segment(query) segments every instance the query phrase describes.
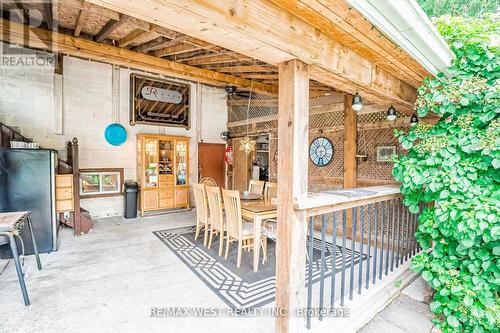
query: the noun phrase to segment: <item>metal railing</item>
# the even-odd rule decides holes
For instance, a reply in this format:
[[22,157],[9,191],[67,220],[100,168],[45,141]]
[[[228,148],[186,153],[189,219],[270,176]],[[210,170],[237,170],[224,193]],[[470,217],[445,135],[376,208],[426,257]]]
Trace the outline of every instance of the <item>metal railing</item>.
[[407,207],[403,205],[401,196],[398,192],[357,200],[341,202],[319,210],[309,209],[307,250],[309,259],[306,269],[307,304],[306,327],[311,328],[311,313],[318,313],[321,321],[326,310],[344,307],[347,299],[353,300],[355,293],[361,294],[411,258],[421,250],[414,236],[418,223],[418,215],[410,213]]

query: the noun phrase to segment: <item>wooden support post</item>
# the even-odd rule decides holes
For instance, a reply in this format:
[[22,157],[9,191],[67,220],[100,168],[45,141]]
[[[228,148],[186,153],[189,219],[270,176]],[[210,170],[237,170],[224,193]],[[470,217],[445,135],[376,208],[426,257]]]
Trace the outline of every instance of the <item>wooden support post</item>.
[[309,82],[308,65],[298,60],[291,60],[279,64],[279,80],[278,155],[278,213],[277,246],[276,289],[276,305],[278,309],[286,311],[286,314],[281,314],[277,317],[276,326],[276,332],[297,332],[304,328],[304,317],[297,317],[294,313],[300,308],[305,308],[305,279],[306,257],[306,241],[307,227],[305,211],[295,211],[294,202],[299,201],[307,196],[308,177],[308,161],[307,154],[308,150],[309,106]]
[[344,188],[353,188],[357,186],[357,163],[356,159],[357,147],[357,113],[351,108],[352,100],[352,95],[346,95],[345,101],[344,122]]
[[81,219],[80,196],[79,168],[78,140],[75,136],[72,140],[72,165],[73,181],[74,203],[74,234],[78,236],[81,235],[82,230]]
[[[345,99],[344,124],[344,171],[343,175],[344,179],[344,188],[353,188],[357,187],[357,163],[356,159],[357,149],[357,114],[352,108],[352,95],[346,95]],[[352,211],[350,208],[347,212],[347,224],[348,238],[351,238],[352,234]]]

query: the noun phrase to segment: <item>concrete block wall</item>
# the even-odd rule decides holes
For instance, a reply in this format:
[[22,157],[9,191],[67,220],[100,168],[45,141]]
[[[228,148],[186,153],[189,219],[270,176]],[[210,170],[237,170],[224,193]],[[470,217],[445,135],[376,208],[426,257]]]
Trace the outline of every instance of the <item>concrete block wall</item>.
[[[197,140],[208,142],[221,142],[219,135],[221,131],[226,130],[227,118],[227,106],[223,89],[200,85],[201,97],[197,98],[197,85],[192,83],[191,92],[191,128],[187,130],[181,128],[146,125],[129,126],[130,88],[130,74],[136,72],[126,68],[119,69],[119,93],[117,113],[113,113],[113,95],[112,91],[113,65],[68,57],[64,57],[62,92],[54,90],[54,73],[52,68],[0,68],[0,120],[8,125],[19,127],[23,135],[32,138],[44,147],[64,151],[66,143],[74,137],[78,137],[80,152],[80,168],[124,168],[124,180],[136,180],[136,134],[145,133],[190,136],[190,182],[197,183]],[[106,198],[82,199],[82,206],[95,217],[115,216],[123,214],[123,197],[108,197]],[[105,140],[104,135],[105,128],[116,121],[126,128],[129,139],[122,145],[117,147],[109,145]],[[61,135],[55,133],[55,120],[58,112],[54,109],[54,100],[61,92],[63,103],[63,131]],[[196,100],[200,101],[200,113],[203,125],[198,124]]]

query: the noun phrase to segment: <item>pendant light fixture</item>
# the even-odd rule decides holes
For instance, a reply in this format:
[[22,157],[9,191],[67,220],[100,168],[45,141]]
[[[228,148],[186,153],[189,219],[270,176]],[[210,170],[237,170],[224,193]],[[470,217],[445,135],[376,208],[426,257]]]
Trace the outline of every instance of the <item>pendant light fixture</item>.
[[412,127],[417,125],[419,121],[418,117],[417,116],[415,112],[411,117],[410,122],[410,126],[412,126]]
[[221,131],[220,137],[222,140],[227,141],[231,138],[230,133],[229,131],[223,131],[222,133]]
[[396,114],[396,110],[393,106],[391,103],[391,105],[387,111],[387,115],[386,119],[390,121],[392,121],[396,120],[397,116]]
[[249,94],[247,108],[246,112],[247,128],[246,130],[247,136],[241,141],[240,146],[240,150],[244,151],[247,155],[251,153],[251,152],[255,150],[256,142],[256,141],[251,139],[248,135],[249,125],[249,110],[252,96],[253,78],[251,81],[250,93]]
[[361,110],[363,106],[362,101],[362,99],[358,92],[356,91],[355,95],[353,96],[352,103],[352,109],[357,112]]

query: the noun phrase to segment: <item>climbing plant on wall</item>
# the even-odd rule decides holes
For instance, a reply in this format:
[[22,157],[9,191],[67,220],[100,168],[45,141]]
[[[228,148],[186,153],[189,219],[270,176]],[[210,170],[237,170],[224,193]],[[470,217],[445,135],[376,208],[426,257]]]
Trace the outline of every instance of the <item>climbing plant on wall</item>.
[[407,132],[396,131],[396,135],[407,154],[395,157],[393,173],[396,179],[402,183],[401,189],[405,203],[413,213],[418,212],[420,202],[426,204],[420,217],[416,236],[424,251],[412,260],[412,269],[421,273],[423,277],[436,292],[430,307],[436,315],[435,323],[444,332],[498,332],[500,325],[500,261],[500,185],[500,62],[498,40],[500,33],[500,24],[494,15],[481,18],[460,18],[444,17],[435,21],[438,29],[448,42],[456,56],[447,76],[440,74],[435,78],[427,79],[419,89],[416,107],[419,118],[434,113],[442,117],[433,126],[421,122]]

